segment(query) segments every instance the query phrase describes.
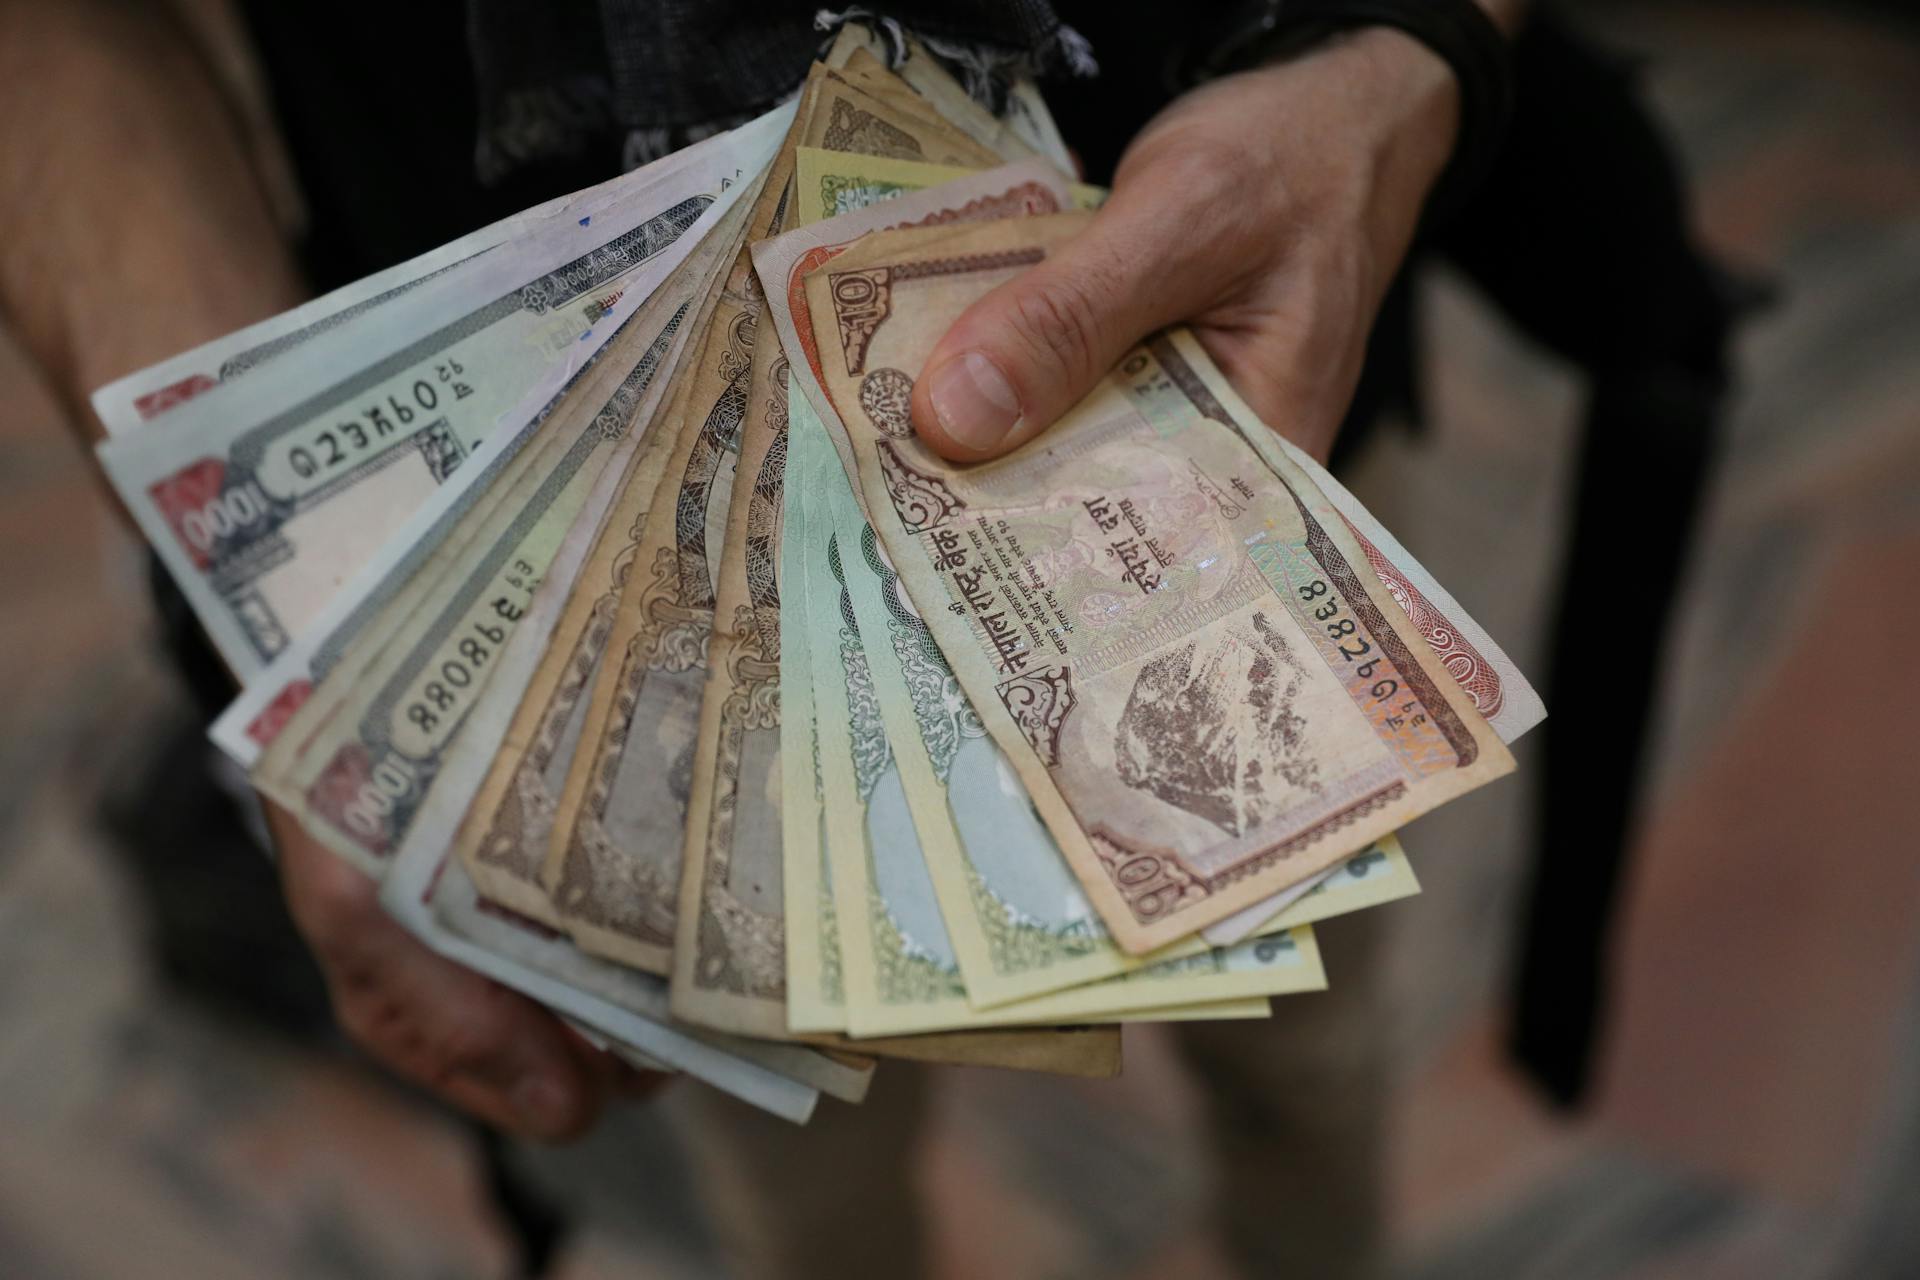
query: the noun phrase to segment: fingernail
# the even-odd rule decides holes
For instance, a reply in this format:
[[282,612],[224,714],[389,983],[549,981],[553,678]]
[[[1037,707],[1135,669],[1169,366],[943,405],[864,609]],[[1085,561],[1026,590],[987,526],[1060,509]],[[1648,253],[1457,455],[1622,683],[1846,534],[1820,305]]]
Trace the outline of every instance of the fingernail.
[[529,1129],[539,1133],[553,1133],[565,1129],[571,1121],[571,1108],[568,1090],[557,1081],[545,1075],[533,1075],[522,1078],[514,1087],[510,1103]]
[[942,428],[952,441],[970,449],[985,451],[997,448],[1022,421],[1020,401],[1012,384],[991,358],[979,352],[967,352],[944,363],[930,375],[929,399]]

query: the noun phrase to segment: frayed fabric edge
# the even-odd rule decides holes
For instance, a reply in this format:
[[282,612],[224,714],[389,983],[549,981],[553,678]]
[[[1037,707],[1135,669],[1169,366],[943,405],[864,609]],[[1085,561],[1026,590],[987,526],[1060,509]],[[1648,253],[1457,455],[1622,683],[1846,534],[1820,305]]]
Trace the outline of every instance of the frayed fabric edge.
[[1072,27],[1060,23],[1042,43],[1031,51],[1011,49],[982,42],[949,39],[907,29],[899,20],[861,5],[837,10],[822,8],[815,13],[814,28],[829,37],[850,22],[860,22],[876,32],[886,45],[888,67],[895,70],[906,60],[910,35],[943,61],[958,77],[971,99],[995,109],[1004,101],[1008,85],[1024,77],[1038,77],[1058,70],[1082,79],[1098,75],[1099,67],[1090,42]]

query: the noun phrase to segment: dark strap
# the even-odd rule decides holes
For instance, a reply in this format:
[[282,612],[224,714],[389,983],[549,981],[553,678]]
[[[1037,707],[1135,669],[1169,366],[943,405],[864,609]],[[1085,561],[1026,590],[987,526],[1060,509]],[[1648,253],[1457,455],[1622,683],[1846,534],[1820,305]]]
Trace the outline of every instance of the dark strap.
[[1452,68],[1460,89],[1460,121],[1452,158],[1428,202],[1429,216],[1443,216],[1460,207],[1478,187],[1501,150],[1513,112],[1514,82],[1508,42],[1475,0],[1251,0],[1233,7],[1186,48],[1184,59],[1175,63],[1170,76],[1180,88],[1299,52],[1338,32],[1364,26],[1388,26],[1404,32],[1427,46]]
[[1544,756],[1536,770],[1538,839],[1524,892],[1512,987],[1511,1050],[1551,1099],[1569,1107],[1585,1100],[1608,1021],[1612,946],[1656,717],[1662,650],[1680,599],[1681,577],[1713,470],[1714,445],[1730,377],[1727,355],[1735,315],[1690,231],[1690,197],[1683,172],[1627,65],[1568,25],[1557,5],[1537,4],[1513,47],[1520,109],[1500,159],[1468,213],[1441,230],[1432,243],[1531,340],[1581,370],[1589,387],[1585,436],[1576,461],[1569,548],[1563,563],[1545,697]]

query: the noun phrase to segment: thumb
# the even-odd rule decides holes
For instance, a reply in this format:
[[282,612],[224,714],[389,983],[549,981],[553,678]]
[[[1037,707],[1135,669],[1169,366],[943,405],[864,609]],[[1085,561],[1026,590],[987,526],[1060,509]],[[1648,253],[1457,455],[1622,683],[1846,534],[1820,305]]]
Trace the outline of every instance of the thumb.
[[1148,207],[1116,197],[1083,232],[1043,261],[979,299],[957,319],[932,352],[913,391],[912,416],[920,438],[935,454],[966,463],[998,456],[1036,436],[1085,396],[1135,342],[1153,331],[1198,309],[1204,291],[1194,272],[1167,272],[1173,238]]

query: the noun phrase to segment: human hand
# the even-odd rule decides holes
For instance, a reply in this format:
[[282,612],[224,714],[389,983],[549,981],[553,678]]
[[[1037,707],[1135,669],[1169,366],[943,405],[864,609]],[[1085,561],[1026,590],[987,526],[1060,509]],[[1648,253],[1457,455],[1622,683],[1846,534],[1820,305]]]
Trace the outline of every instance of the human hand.
[[1458,90],[1449,67],[1423,45],[1397,31],[1371,27],[1300,57],[1212,82],[1176,100],[1137,136],[1120,162],[1110,199],[1085,231],[1058,253],[979,300],[957,320],[935,349],[913,393],[914,424],[928,447],[957,462],[993,458],[1036,436],[1087,393],[1134,343],[1160,328],[1184,321],[1263,421],[1324,461],[1354,391],[1375,313],[1413,235],[1426,194],[1446,164],[1457,126]]
[[455,1106],[504,1131],[546,1141],[563,1141],[585,1133],[612,1095],[639,1096],[652,1092],[666,1077],[636,1072],[585,1042],[543,1007],[429,950],[382,911],[375,883],[310,838],[283,809],[268,803],[269,822],[279,849],[283,886],[295,923],[317,958],[331,996],[337,1022],[351,1039],[388,1069],[436,1093]]

